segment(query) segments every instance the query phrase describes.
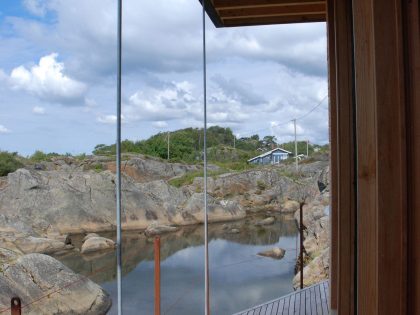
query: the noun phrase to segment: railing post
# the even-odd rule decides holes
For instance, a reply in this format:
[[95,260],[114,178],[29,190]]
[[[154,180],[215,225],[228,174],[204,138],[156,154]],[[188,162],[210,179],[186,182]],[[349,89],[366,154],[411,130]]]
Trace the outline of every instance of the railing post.
[[11,315],[20,315],[22,314],[21,309],[21,301],[19,297],[13,297],[11,300]]
[[161,305],[160,300],[160,237],[155,237],[154,242],[154,251],[155,271],[154,278],[155,284],[154,282],[155,290],[155,315],[160,315],[160,309]]
[[300,234],[300,289],[303,289],[304,284],[303,283],[303,273],[304,269],[303,252],[304,248],[303,243],[303,227],[304,229],[303,220],[303,203],[300,203],[300,228],[299,226]]

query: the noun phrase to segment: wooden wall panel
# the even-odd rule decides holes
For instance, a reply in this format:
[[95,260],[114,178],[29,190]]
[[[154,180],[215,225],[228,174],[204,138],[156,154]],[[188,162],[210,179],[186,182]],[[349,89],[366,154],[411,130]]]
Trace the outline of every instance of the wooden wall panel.
[[405,107],[401,7],[401,2],[397,0],[382,1],[378,0],[353,0],[353,8],[356,100],[357,108],[357,134],[358,148],[357,152],[358,174],[358,235],[357,296],[358,304],[357,313],[363,315],[406,314],[406,216],[407,210],[406,179]]
[[405,28],[406,70],[406,88],[408,100],[408,106],[407,115],[409,125],[407,135],[409,155],[408,156],[408,171],[409,215],[408,220],[409,224],[408,253],[409,260],[408,269],[408,314],[416,315],[420,315],[420,20],[420,9],[419,0],[405,1],[404,21],[406,21]]
[[339,0],[335,4],[336,58],[337,84],[337,113],[338,151],[337,155],[338,159],[338,221],[338,283],[339,287],[338,294],[338,308],[341,314],[353,314],[354,308],[355,250],[356,216],[355,163],[355,147],[354,126],[355,122],[353,66],[353,39],[351,0]]
[[338,124],[337,119],[337,104],[336,97],[337,91],[336,84],[336,80],[335,33],[334,10],[335,1],[328,1],[327,12],[328,61],[329,98],[329,112],[330,158],[330,192],[331,196],[330,205],[330,235],[331,239],[330,250],[330,273],[329,277],[330,283],[330,308],[333,310],[337,310],[338,280],[338,187],[337,154],[338,150],[337,129]]

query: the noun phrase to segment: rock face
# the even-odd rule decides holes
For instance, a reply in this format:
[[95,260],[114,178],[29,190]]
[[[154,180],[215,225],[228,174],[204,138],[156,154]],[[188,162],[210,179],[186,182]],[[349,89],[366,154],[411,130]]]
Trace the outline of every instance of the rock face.
[[[105,314],[109,309],[111,305],[111,299],[100,287],[85,277],[76,274],[52,257],[40,254],[21,255],[12,251],[0,248],[0,268],[2,275],[0,278],[0,309],[7,309],[10,305],[10,299],[15,296],[19,296],[25,306],[23,310],[25,314],[31,315],[46,314],[61,314],[76,315],[88,314],[92,315]],[[33,300],[34,304],[30,304]]]
[[115,247],[115,242],[109,239],[103,237],[97,236],[91,236],[85,240],[82,245],[81,249],[81,253],[84,254],[95,252],[101,250],[114,249]]
[[269,257],[275,259],[282,259],[284,256],[286,251],[283,249],[277,247],[272,249],[258,253],[259,256]]
[[[330,226],[328,209],[330,200],[328,176],[328,169],[323,172],[318,180],[318,187],[322,188],[320,193],[310,202],[303,207],[303,223],[305,227],[304,236],[304,246],[305,250],[304,257],[305,264],[304,269],[304,285],[309,286],[329,278],[329,262]],[[299,271],[295,276],[293,281],[295,289],[299,286],[300,276]],[[299,209],[295,214],[296,221],[299,222]]]
[[[95,172],[77,169],[70,171],[66,169],[40,171],[25,169],[20,169],[8,175],[6,184],[0,191],[0,230],[6,226],[10,231],[24,232],[37,237],[49,234],[50,230],[57,231],[61,234],[72,233],[105,231],[115,229],[115,175],[110,171]],[[154,221],[168,225],[180,225],[200,223],[203,219],[203,211],[200,200],[203,196],[185,188],[175,188],[162,179],[149,182],[139,182],[128,176],[124,176],[122,185],[123,215],[122,213],[123,229],[144,229]],[[234,200],[213,199],[209,196],[210,215],[216,220],[230,220],[244,217],[245,213],[241,206]]]

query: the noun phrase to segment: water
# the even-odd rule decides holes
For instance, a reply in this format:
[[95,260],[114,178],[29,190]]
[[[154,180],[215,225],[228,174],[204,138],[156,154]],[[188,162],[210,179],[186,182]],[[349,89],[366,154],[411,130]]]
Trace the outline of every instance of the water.
[[[297,231],[295,221],[290,217],[278,216],[275,224],[260,228],[254,225],[256,218],[228,224],[213,224],[209,226],[211,305],[212,315],[228,315],[289,293],[293,290],[292,283],[296,253]],[[204,270],[203,226],[181,228],[178,232],[161,236],[161,280],[162,314],[185,315],[204,314]],[[154,284],[153,240],[146,238],[142,233],[124,233],[123,240],[124,275],[123,280],[123,307],[125,314],[153,314],[154,296]],[[97,253],[92,256],[84,256],[73,254],[57,258],[78,273],[86,275],[105,289],[113,297],[113,307],[108,314],[116,314],[116,299],[117,291],[115,279],[115,256],[113,251],[102,253]],[[286,249],[286,256],[280,260],[256,256],[258,252],[269,249],[276,246]],[[75,244],[80,246],[81,236],[75,236]],[[235,234],[230,231],[236,227],[241,231]],[[104,236],[113,237],[112,233]]]

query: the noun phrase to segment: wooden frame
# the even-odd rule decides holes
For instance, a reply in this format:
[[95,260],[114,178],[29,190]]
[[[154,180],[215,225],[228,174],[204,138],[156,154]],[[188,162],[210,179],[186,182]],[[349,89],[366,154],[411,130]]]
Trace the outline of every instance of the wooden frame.
[[[419,0],[328,0],[326,9],[328,40],[329,84],[330,92],[331,186],[331,263],[330,267],[331,309],[339,314],[384,315],[420,315],[420,43]],[[213,0],[211,10],[222,26],[274,24],[305,21],[304,15],[308,10],[299,11],[296,6],[286,15],[287,6],[292,3],[314,9],[318,1],[300,0]],[[255,17],[250,13],[257,13],[262,16]]]
[[329,53],[335,58],[329,58],[331,102],[336,102],[335,108],[330,108],[331,130],[331,168],[333,169],[331,181],[332,186],[331,223],[332,228],[331,235],[331,271],[330,275],[331,283],[331,310],[340,310],[340,314],[353,314],[354,310],[355,272],[355,239],[356,207],[355,172],[355,154],[356,150],[355,129],[355,110],[353,72],[353,55],[351,1],[346,0],[328,2],[328,13],[327,18]]
[[257,25],[279,24],[307,22],[321,22],[326,20],[326,0],[207,0],[206,5],[208,14],[216,27],[231,27]]
[[405,1],[403,7],[404,33],[405,62],[406,80],[407,114],[408,122],[407,128],[408,164],[408,234],[408,276],[407,299],[408,297],[407,314],[420,315],[420,206],[420,87],[420,7],[419,0]]

